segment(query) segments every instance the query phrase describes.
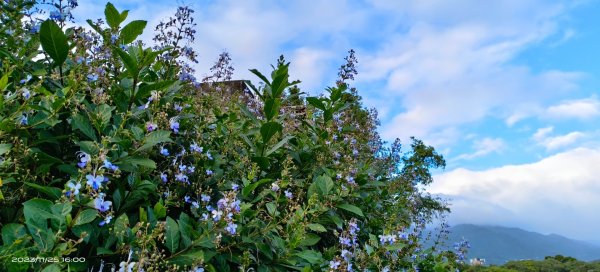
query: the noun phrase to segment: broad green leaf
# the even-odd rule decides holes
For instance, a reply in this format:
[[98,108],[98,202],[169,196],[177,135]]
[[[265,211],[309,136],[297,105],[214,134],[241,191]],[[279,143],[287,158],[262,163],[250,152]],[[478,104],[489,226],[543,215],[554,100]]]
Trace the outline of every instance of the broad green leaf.
[[113,107],[110,106],[106,104],[102,104],[95,108],[95,118],[94,123],[96,127],[100,132],[107,126],[110,121],[112,114]]
[[300,246],[312,246],[318,243],[319,242],[321,238],[317,235],[313,233],[307,233],[306,235],[305,233],[304,239],[300,242]]
[[142,20],[137,20],[129,23],[130,24],[125,25],[121,31],[120,36],[121,41],[125,44],[128,44],[134,41],[138,36],[142,34],[147,22]]
[[78,113],[73,116],[71,124],[73,128],[79,130],[85,135],[92,140],[97,141],[97,137],[95,132],[92,126],[87,117],[85,117]]
[[136,152],[138,152],[146,150],[151,148],[157,144],[162,143],[168,142],[172,142],[171,138],[170,140],[171,131],[159,130],[158,131],[154,131],[146,135],[146,136],[143,141],[143,145],[136,150]]
[[250,184],[242,189],[242,194],[244,197],[248,197],[257,187],[261,185],[272,181],[272,179],[262,179],[258,181]]
[[316,223],[311,223],[313,224],[309,224],[308,227],[310,230],[318,232],[325,232],[327,231],[323,225]]
[[57,66],[61,66],[64,62],[68,56],[69,48],[66,36],[58,25],[54,21],[50,20],[46,20],[41,24],[39,33],[40,37],[40,42],[44,51],[52,58]]
[[277,116],[279,112],[280,106],[280,99],[270,98],[265,101],[264,110],[265,116],[267,120],[270,120]]
[[194,230],[193,221],[186,213],[181,213],[180,216],[179,221],[178,219],[181,241],[182,249],[189,248],[192,244],[192,240],[193,240],[198,236],[196,231]]
[[112,28],[117,28],[122,21],[121,16],[117,9],[116,9],[112,3],[108,2],[106,5],[104,12],[106,19],[107,24]]
[[171,253],[175,253],[178,249],[179,248],[180,234],[179,227],[175,220],[170,217],[167,217],[166,222],[166,246],[169,250]]
[[5,73],[0,79],[0,91],[4,91],[6,88],[8,84],[8,77],[10,73]]
[[323,111],[326,110],[326,106],[325,105],[319,98],[315,97],[307,97],[306,99],[308,103],[316,108],[323,110]]
[[317,177],[313,183],[309,186],[308,191],[308,195],[309,197],[316,193],[320,196],[324,196],[329,194],[329,193],[333,187],[334,184],[330,177],[326,175],[322,175],[318,177]]
[[120,167],[124,170],[128,170],[126,171],[132,170],[131,167],[127,167],[129,166],[133,166],[134,168],[133,170],[138,167],[145,167],[151,169],[155,169],[156,167],[156,163],[152,160],[147,158],[137,157],[127,157],[121,160],[121,164],[123,164],[124,165]]
[[80,147],[80,149],[81,151],[91,155],[96,155],[98,154],[100,150],[96,143],[91,141],[81,141],[77,143]]
[[267,210],[270,215],[275,216],[277,211],[276,208],[277,210],[277,204],[276,206],[275,202],[270,202],[266,204]]
[[313,250],[305,250],[303,251],[295,254],[295,255],[307,261],[312,264],[316,264],[321,262],[322,256],[320,252]]
[[157,219],[160,219],[165,217],[167,211],[163,204],[162,204],[160,200],[158,203],[157,201],[153,208],[154,213]]
[[8,153],[12,147],[12,144],[0,144],[0,155],[2,155]]
[[267,143],[274,135],[282,130],[282,125],[276,122],[268,122],[266,123],[265,123],[261,126],[260,131],[262,137],[263,143]]
[[136,60],[130,55],[125,51],[118,47],[113,47],[113,48],[117,53],[123,62],[130,76],[135,79],[138,77],[139,71],[138,65]]
[[290,140],[295,137],[288,135],[281,140],[270,148],[269,148],[265,154],[265,156],[268,156],[276,151],[284,145]]
[[364,215],[362,211],[359,207],[349,204],[345,203],[341,204],[338,204],[337,207],[344,210],[351,212],[362,217],[364,217]]
[[43,220],[47,219],[51,219],[57,218],[55,214],[52,211],[53,202],[43,199],[35,198],[30,200],[23,203],[24,208],[23,211],[26,222],[29,219],[33,219],[37,220],[41,219]]
[[74,227],[75,226],[86,224],[92,222],[98,215],[98,211],[94,209],[87,209],[80,212],[75,219],[74,223]]
[[191,249],[184,252],[173,257],[168,260],[170,265],[177,265],[181,267],[185,266],[189,266],[192,265],[200,260],[205,258],[204,253],[202,250],[198,249]]
[[6,245],[11,245],[17,240],[27,235],[27,231],[24,225],[20,224],[12,223],[11,223],[4,225],[2,228],[2,240],[5,246]]

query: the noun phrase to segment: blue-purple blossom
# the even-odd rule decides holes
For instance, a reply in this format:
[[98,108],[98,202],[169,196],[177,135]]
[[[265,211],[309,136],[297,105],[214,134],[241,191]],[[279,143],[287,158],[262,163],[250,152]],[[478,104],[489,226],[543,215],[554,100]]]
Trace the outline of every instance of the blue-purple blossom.
[[157,124],[153,123],[147,123],[146,126],[146,130],[149,132],[151,132],[157,129],[158,128]]
[[272,183],[271,186],[271,190],[275,192],[279,191],[280,188],[278,184],[276,183]]
[[202,153],[203,149],[203,148],[199,146],[198,146],[195,142],[190,145],[190,151],[193,152]]
[[163,173],[160,174],[160,177],[163,183],[166,183],[168,181],[167,176],[167,174],[163,172]]
[[206,155],[209,160],[213,160],[213,158],[211,154],[209,154],[211,153],[207,151]]
[[79,159],[79,163],[77,163],[78,167],[83,168],[86,166],[91,159],[91,156],[85,152],[79,151],[78,153],[77,151],[77,156]]
[[288,199],[292,199],[293,198],[293,194],[288,190],[287,189],[284,193],[285,195]]
[[178,173],[175,177],[176,181],[178,181],[186,183],[188,182],[188,176],[182,173]]
[[79,193],[80,187],[81,189],[81,184],[79,183],[75,184],[72,182],[68,182],[67,185],[70,189],[69,193],[69,197],[72,190],[74,195],[78,195]]
[[239,189],[239,185],[234,183],[232,185],[232,190],[237,191]]
[[184,172],[186,171],[187,166],[182,164],[181,164],[178,166],[179,170],[179,171]]
[[205,271],[203,267],[199,266],[197,266],[190,272],[203,272]]
[[22,90],[22,94],[25,99],[29,99],[31,96],[30,90],[26,88],[23,88]]
[[187,203],[191,202],[190,201],[190,197],[186,195],[185,197],[184,195],[184,201]]
[[208,220],[209,216],[207,213],[203,213],[201,216],[204,221]]
[[180,112],[184,109],[183,108],[179,103],[175,103],[174,105],[174,109],[179,112]]
[[111,42],[114,43],[118,38],[119,37],[115,34],[112,34],[111,37]]
[[111,222],[111,221],[113,217],[109,215],[107,216],[106,217],[106,218],[100,222],[99,221],[99,226],[101,227]]
[[34,25],[30,28],[29,32],[32,34],[37,34],[39,32],[40,26],[41,25]]
[[92,74],[88,74],[87,77],[88,82],[94,82],[98,80],[98,75],[94,73]]
[[209,169],[206,170],[206,175],[210,175],[209,176],[213,174],[213,171]]
[[210,196],[203,194],[201,196],[201,201],[204,202],[209,202],[211,198],[210,197]]
[[190,174],[194,173],[195,171],[195,166],[189,165],[187,167],[187,173]]
[[220,221],[223,214],[223,211],[218,210],[214,210],[213,209],[212,214],[213,221]]
[[23,113],[19,121],[19,124],[22,125],[28,125],[28,118],[26,114],[24,113]]
[[194,208],[199,209],[200,207],[199,203],[197,201],[193,201],[192,203],[191,201],[191,204]]
[[109,210],[112,203],[111,201],[106,201],[104,200],[105,194],[102,193],[98,195],[99,196],[95,199],[94,200],[94,206],[97,210],[101,212],[105,212]]
[[339,268],[339,267],[341,264],[342,263],[338,260],[334,260],[330,261],[329,265],[331,269],[335,269]]
[[167,149],[163,147],[161,147],[160,150],[160,154],[165,156],[169,156],[170,153],[169,153],[168,149]]
[[178,121],[172,119],[170,122],[170,127],[173,131],[174,133],[178,133],[179,131],[180,125]]
[[115,171],[118,170],[118,166],[115,165],[111,163],[111,162],[106,159],[104,161],[104,167],[111,170],[111,171]]
[[101,175],[97,176],[96,176],[89,174],[87,176],[86,174],[87,184],[90,185],[94,190],[98,190],[98,189],[105,180],[104,176]]
[[57,10],[55,10],[50,12],[50,19],[60,21],[64,21],[66,17],[66,14],[61,12]]
[[234,235],[236,232],[237,226],[238,225],[232,222],[229,222],[226,228],[224,229],[230,233],[228,234]]

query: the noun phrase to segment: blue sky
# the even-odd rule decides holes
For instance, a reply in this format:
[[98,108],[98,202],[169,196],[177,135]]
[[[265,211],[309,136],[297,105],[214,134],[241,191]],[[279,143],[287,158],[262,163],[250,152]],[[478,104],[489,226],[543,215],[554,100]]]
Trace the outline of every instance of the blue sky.
[[[301,79],[303,91],[317,94],[334,81],[348,49],[353,48],[357,52],[359,73],[355,83],[367,106],[377,108],[382,122],[380,132],[386,140],[415,136],[436,147],[446,157],[448,168],[436,173],[436,180],[429,190],[453,199],[451,223],[476,223],[515,226],[545,233],[556,233],[579,239],[600,241],[600,213],[595,211],[600,205],[600,96],[600,63],[595,53],[600,47],[600,3],[596,1],[506,0],[484,1],[433,0],[397,1],[372,0],[356,1],[205,1],[189,1],[195,11],[198,34],[194,47],[200,55],[197,77],[205,76],[220,52],[227,49],[233,60],[236,79],[254,79],[247,70],[255,67],[266,72],[279,55],[283,54],[292,62],[291,77]],[[180,1],[164,1],[120,0],[113,3],[120,9],[131,9],[129,18],[146,19],[152,27],[173,13]],[[80,0],[80,6],[74,13],[80,19],[101,17],[104,4],[98,1]],[[152,36],[149,26],[143,38],[148,41]]]

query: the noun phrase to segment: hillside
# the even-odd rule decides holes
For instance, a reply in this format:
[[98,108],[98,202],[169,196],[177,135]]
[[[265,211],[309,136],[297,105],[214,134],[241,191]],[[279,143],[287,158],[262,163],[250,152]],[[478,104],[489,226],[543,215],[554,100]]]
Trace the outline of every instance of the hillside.
[[485,258],[487,264],[502,264],[510,260],[533,259],[537,260],[542,259],[546,256],[551,256],[559,254],[576,258],[585,261],[600,260],[600,247],[584,242],[570,239],[556,234],[544,235],[539,233],[527,231],[517,228],[513,228],[494,226],[485,226],[464,224],[452,227],[447,244],[451,246],[454,243],[460,241],[463,237],[470,242],[471,247],[468,253],[468,258]]

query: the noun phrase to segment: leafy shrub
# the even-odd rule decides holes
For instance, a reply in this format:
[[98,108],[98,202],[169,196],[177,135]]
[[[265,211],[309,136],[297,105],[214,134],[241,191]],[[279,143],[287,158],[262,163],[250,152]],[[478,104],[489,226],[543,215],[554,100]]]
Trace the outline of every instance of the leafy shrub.
[[[188,62],[196,62],[196,53],[188,45],[194,38],[192,9],[180,7],[175,16],[157,26],[156,45],[151,48],[136,40],[146,27],[146,21],[135,20],[123,25],[129,11],[119,11],[110,3],[105,6],[105,20],[87,21],[91,29],[66,26],[78,1],[45,1],[37,4],[29,0],[0,1],[0,92],[0,157],[2,242],[0,259],[8,271],[42,270],[47,271],[104,271],[114,267],[126,271],[178,271],[182,270],[207,271],[365,270],[396,271],[407,269],[446,271],[455,268],[455,255],[422,248],[418,237],[428,222],[448,210],[444,203],[418,189],[432,182],[429,169],[445,166],[443,158],[422,142],[414,138],[408,151],[402,152],[399,140],[387,146],[377,135],[377,112],[362,108],[360,96],[348,83],[356,73],[353,50],[340,70],[340,80],[321,97],[305,97],[288,74],[289,64],[281,56],[268,77],[252,69],[261,82],[257,86],[247,81],[247,92],[230,87],[231,71],[228,54],[221,55],[210,76],[199,84]],[[50,7],[50,19],[39,21],[41,7]]]

